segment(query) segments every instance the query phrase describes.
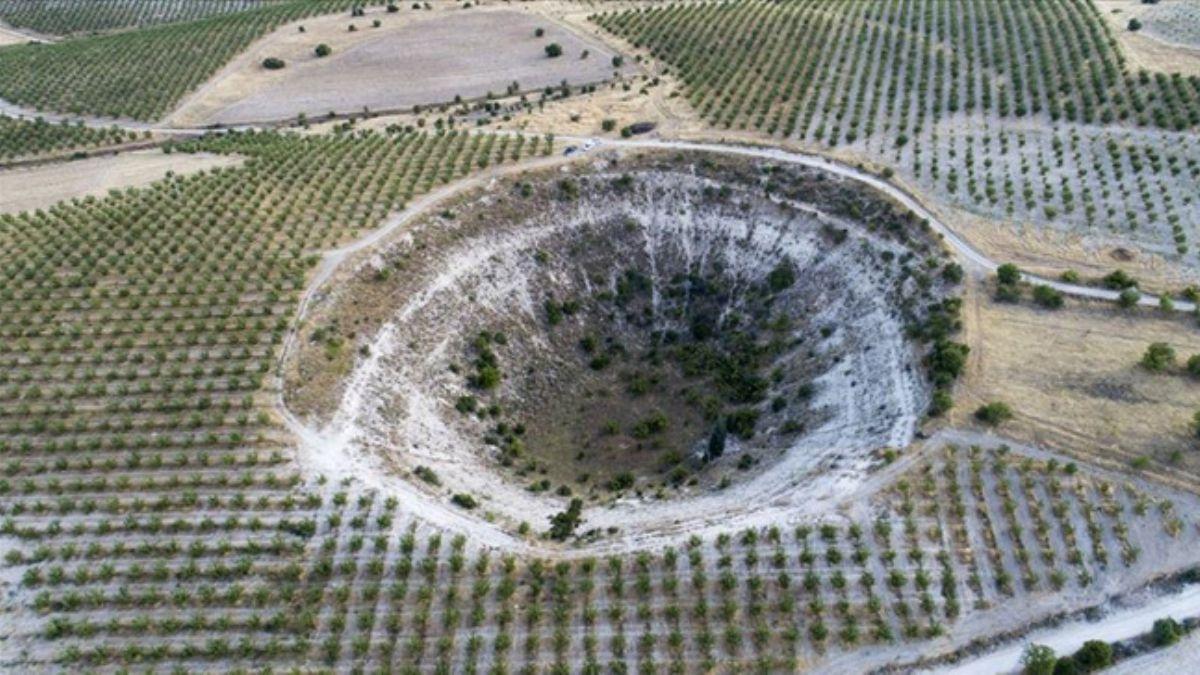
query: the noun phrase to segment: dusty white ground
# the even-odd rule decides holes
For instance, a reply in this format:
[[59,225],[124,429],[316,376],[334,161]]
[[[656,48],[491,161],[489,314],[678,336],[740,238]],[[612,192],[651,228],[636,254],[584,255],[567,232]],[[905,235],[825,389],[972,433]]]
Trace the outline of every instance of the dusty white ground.
[[[1110,18],[1119,36],[1123,38],[1138,34],[1145,39],[1151,39],[1168,46],[1186,47],[1197,50],[1195,56],[1200,56],[1200,0],[1161,0],[1157,4],[1147,5],[1138,0],[1096,0],[1096,5],[1102,14]],[[1143,24],[1142,30],[1135,32],[1126,30],[1129,18],[1138,18]],[[1120,36],[1121,32],[1132,34],[1129,36]]]
[[[196,93],[184,101],[171,120],[177,124],[195,124],[256,122],[295,118],[300,112],[310,117],[332,113],[407,109],[415,105],[449,102],[459,95],[468,100],[492,93],[500,95],[515,81],[523,92],[567,82],[575,86],[611,77],[613,51],[594,39],[582,37],[538,13],[501,7],[464,9],[440,4],[435,10],[390,13],[374,7],[363,17],[352,18],[343,14],[314,18],[283,27],[251,47]],[[287,68],[267,72],[260,64],[268,55],[286,60]],[[564,49],[562,57],[548,58],[543,48],[554,41]],[[316,58],[313,49],[322,42],[334,49],[330,57]],[[539,26],[545,30],[543,38],[534,36]],[[378,29],[371,25],[376,19],[383,23]],[[347,29],[352,23],[359,29],[353,33]]]
[[[1150,632],[1155,620],[1165,617],[1183,618],[1200,615],[1200,585],[1191,585],[1178,592],[1150,597],[1126,607],[1113,607],[1107,615],[1096,621],[1079,621],[1031,633],[1018,642],[980,657],[934,671],[951,675],[972,675],[978,673],[1007,673],[1020,672],[1020,659],[1027,645],[1033,643],[1049,646],[1059,654],[1070,654],[1079,649],[1087,640],[1120,641]],[[1124,664],[1110,672],[1141,673],[1153,672],[1166,673],[1190,672],[1180,661],[1180,657],[1195,657],[1197,650],[1196,639],[1191,639],[1173,649],[1154,653]]]
[[16,28],[0,20],[0,46],[19,44],[24,44],[32,42],[41,42],[50,41],[47,37],[36,34],[31,31]]
[[1147,654],[1124,661],[1106,672],[1110,675],[1141,675],[1147,673],[1191,673],[1200,659],[1200,634],[1193,632],[1181,640],[1179,644],[1166,649],[1155,650]]
[[238,165],[241,160],[235,157],[203,153],[187,154],[165,154],[155,148],[75,161],[0,170],[0,213],[13,213],[52,206],[58,202],[78,197],[101,196],[114,189],[143,186],[163,178],[169,171],[180,175],[214,168]]

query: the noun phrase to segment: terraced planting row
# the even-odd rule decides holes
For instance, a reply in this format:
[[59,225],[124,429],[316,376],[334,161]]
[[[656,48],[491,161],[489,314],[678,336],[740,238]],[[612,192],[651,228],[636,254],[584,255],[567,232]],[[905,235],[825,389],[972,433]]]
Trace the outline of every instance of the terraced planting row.
[[319,14],[346,11],[358,3],[353,0],[289,0],[239,12],[108,35],[67,40],[53,44],[16,45],[0,49],[0,99],[39,110],[151,121],[166,114],[181,98],[211,78],[224,65],[258,38],[284,23]]
[[964,616],[976,617],[1020,599],[1023,613],[1058,610],[1056,594],[1070,588],[1073,598],[1103,598],[1120,579],[1149,579],[1165,565],[1185,564],[1195,524],[1184,523],[1173,502],[1132,485],[1118,485],[1057,460],[1037,460],[994,449],[946,447],[878,495],[879,515],[872,521],[746,530],[655,552],[553,561],[494,553],[416,521],[401,502],[343,484],[326,492],[327,499],[290,493],[285,520],[253,526],[237,519],[147,530],[147,517],[128,516],[104,540],[85,530],[30,539],[7,562],[24,566],[23,579],[43,617],[38,657],[89,666],[180,663],[197,667],[217,662],[248,666],[316,663],[348,669],[456,672],[573,671],[578,663],[585,672],[701,672],[726,663],[772,672],[859,647],[927,640],[949,633]]
[[32,120],[18,119],[0,115],[0,162],[15,159],[73,151],[80,151],[113,145],[138,139],[137,133],[117,128],[102,129],[87,127],[81,124],[61,123],[51,123],[41,119]]
[[1199,218],[1192,196],[1200,185],[1200,159],[1191,130],[1200,122],[1200,78],[1145,71],[1132,72],[1103,20],[1086,0],[994,2],[981,1],[889,0],[882,2],[835,2],[678,4],[595,15],[592,20],[668,65],[694,109],[715,128],[787,138],[824,148],[843,148],[890,167],[938,198],[984,216],[1133,238],[1156,252],[1188,254]]
[[[57,658],[89,665],[219,659],[250,665],[268,653],[277,666],[314,659],[330,666],[380,669],[502,672],[533,669],[567,673],[580,663],[586,672],[666,669],[675,672],[707,671],[719,663],[745,663],[767,671],[789,668],[806,655],[869,643],[919,639],[942,634],[958,610],[939,591],[933,560],[947,555],[912,547],[890,523],[749,531],[651,554],[554,562],[500,555],[470,548],[465,539],[419,528],[396,501],[340,491],[333,495],[303,566],[277,590],[268,589],[261,576],[287,573],[245,561],[248,555],[229,534],[215,547],[173,535],[168,546],[127,545],[117,552],[132,559],[101,567],[108,594],[79,590],[96,584],[90,551],[75,545],[44,546],[35,552],[39,606],[50,616],[44,629]],[[192,594],[145,595],[148,580],[196,579],[207,585],[233,578],[237,584]],[[282,540],[263,547],[273,555],[291,546]],[[287,612],[270,612],[270,600],[287,600]]]
[[[312,137],[263,133],[208,137],[172,149],[238,154],[246,159],[240,166],[168,178],[148,187],[65,202],[43,211],[0,216],[0,462],[0,537],[10,544],[5,562],[30,591],[24,602],[30,614],[21,634],[36,641],[67,630],[67,623],[44,624],[60,612],[110,619],[132,609],[165,610],[247,602],[273,615],[288,609],[301,576],[300,555],[318,528],[319,491],[303,491],[284,436],[271,418],[263,386],[296,303],[296,294],[317,254],[377,226],[385,215],[433,187],[494,165],[552,151],[544,139],[459,133],[418,134],[398,131]],[[192,634],[217,640],[266,631],[237,621],[230,627],[214,612]],[[82,627],[69,633],[106,646],[108,633]],[[120,658],[132,663],[155,657],[122,651]],[[139,621],[119,630],[142,634]]]
[[955,567],[964,583],[963,596],[975,610],[1011,606],[1013,598],[1025,597],[1024,605],[1061,603],[1061,593],[1067,588],[1073,597],[1093,597],[1097,603],[1123,583],[1144,583],[1160,574],[1192,566],[1186,551],[1198,536],[1194,500],[1155,494],[1143,487],[1091,474],[1073,463],[1055,459],[1039,459],[1014,453],[1006,446],[961,448],[951,445],[937,452],[889,489],[889,503],[905,520],[909,536],[942,545],[954,552]]
[[72,0],[0,0],[0,18],[11,25],[50,35],[68,35],[77,33],[100,32],[197,19],[220,14],[237,12],[284,0],[90,0],[83,2]]

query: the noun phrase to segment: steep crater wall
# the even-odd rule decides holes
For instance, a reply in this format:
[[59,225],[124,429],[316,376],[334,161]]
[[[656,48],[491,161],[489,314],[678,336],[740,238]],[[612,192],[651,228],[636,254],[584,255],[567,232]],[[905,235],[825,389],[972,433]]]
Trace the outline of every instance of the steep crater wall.
[[595,537],[637,537],[737,521],[775,520],[828,509],[860,486],[885,449],[908,445],[932,395],[918,335],[944,304],[946,262],[919,223],[870,192],[812,170],[706,157],[652,155],[533,175],[481,189],[413,227],[399,240],[361,265],[310,320],[289,391],[289,404],[325,429],[323,444],[374,471],[416,484],[509,528],[526,521],[538,532],[575,497],[585,506],[578,532]]

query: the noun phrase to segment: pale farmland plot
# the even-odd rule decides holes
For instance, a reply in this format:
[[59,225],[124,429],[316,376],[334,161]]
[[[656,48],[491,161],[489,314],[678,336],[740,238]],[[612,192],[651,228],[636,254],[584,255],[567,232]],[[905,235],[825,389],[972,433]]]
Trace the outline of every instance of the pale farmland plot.
[[[413,106],[449,102],[460,96],[467,99],[502,93],[516,81],[522,91],[560,85],[564,80],[573,86],[603,80],[611,75],[613,52],[597,43],[584,39],[536,14],[504,9],[494,10],[475,9],[393,14],[376,11],[361,17],[333,16],[306,22],[304,34],[295,25],[287,26],[258,44],[179,110],[173,121],[195,123],[240,123],[295,118],[300,112],[312,117],[332,112],[343,113],[405,109]],[[268,55],[284,59],[288,66],[280,71],[265,71],[260,64]],[[317,44],[326,43],[334,50],[330,56],[319,60],[313,52]],[[563,49],[562,57],[548,58],[544,47],[557,42]],[[538,27],[546,30],[543,37],[534,36]],[[376,29],[371,23],[377,19],[383,24]]]
[[[724,134],[753,142],[768,135],[811,150],[842,153],[844,161],[873,163],[961,214],[1000,220],[1011,228],[1079,238],[1088,260],[1094,252],[1121,245],[1160,259],[1195,262],[1195,182],[1200,173],[1193,131],[1200,119],[1199,79],[1178,66],[1162,72],[1138,62],[1122,40],[1129,31],[1117,27],[1111,13],[1086,0],[939,3],[930,1],[915,3],[891,2],[785,5],[752,2],[661,7],[594,14],[593,21],[672,71],[680,94],[707,123]],[[772,27],[755,40],[742,40],[741,35],[755,26]],[[1022,249],[992,252],[1002,259],[1031,252]],[[1064,26],[1061,43],[1044,27]],[[1081,265],[1078,257],[1060,258],[1060,267]],[[1049,258],[1062,250],[1036,251]]]
[[103,196],[111,190],[145,186],[171,173],[184,174],[219,167],[236,165],[241,161],[234,157],[204,153],[169,155],[155,149],[94,158],[79,161],[0,170],[0,213],[13,213],[49,207],[61,201],[88,196]]

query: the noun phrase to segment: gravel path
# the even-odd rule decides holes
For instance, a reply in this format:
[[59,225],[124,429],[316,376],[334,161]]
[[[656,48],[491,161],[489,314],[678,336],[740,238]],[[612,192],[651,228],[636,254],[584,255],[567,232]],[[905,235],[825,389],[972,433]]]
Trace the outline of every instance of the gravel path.
[[[1022,640],[1004,648],[935,672],[959,675],[975,675],[983,673],[1009,673],[1018,671],[1021,655],[1029,643],[1048,645],[1060,654],[1071,654],[1089,640],[1119,641],[1149,632],[1155,620],[1167,616],[1179,619],[1200,614],[1200,585],[1191,585],[1178,592],[1160,596],[1134,607],[1114,609],[1098,621],[1090,622],[1086,621],[1072,622],[1050,629],[1032,632]],[[1169,670],[1140,670],[1135,666],[1130,672],[1174,672]],[[1196,645],[1193,641],[1186,645],[1194,656]]]

